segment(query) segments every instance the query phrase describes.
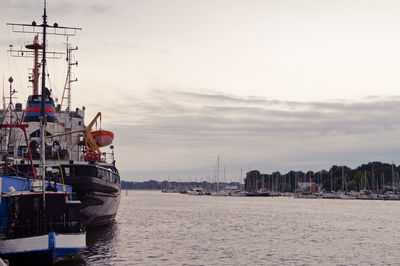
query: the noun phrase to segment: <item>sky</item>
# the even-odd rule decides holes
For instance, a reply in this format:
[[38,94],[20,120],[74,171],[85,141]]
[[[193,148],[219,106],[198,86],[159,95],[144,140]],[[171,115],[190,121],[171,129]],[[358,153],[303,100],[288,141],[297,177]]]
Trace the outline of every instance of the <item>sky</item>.
[[[115,133],[114,143],[118,169],[123,180],[140,181],[151,179],[162,180],[212,180],[216,173],[217,156],[220,156],[220,175],[222,179],[224,168],[226,181],[239,181],[248,170],[257,169],[263,172],[298,170],[302,171],[327,169],[334,164],[354,167],[372,161],[393,162],[399,165],[400,153],[400,15],[400,1],[378,0],[249,0],[179,0],[113,1],[95,0],[80,1],[50,0],[47,7],[49,24],[83,28],[69,43],[79,48],[74,57],[80,63],[73,71],[78,80],[72,87],[72,103],[74,107],[86,106],[86,122],[99,111],[103,112],[102,127]],[[41,22],[42,0],[0,0],[0,74],[7,80],[12,74],[19,101],[24,102],[30,92],[27,75],[32,64],[28,59],[10,57],[7,51],[11,43],[16,48],[32,41],[32,36],[15,33],[5,23]],[[51,90],[61,100],[66,70],[65,60],[48,60]],[[49,50],[64,51],[65,38],[51,35],[48,41]]]

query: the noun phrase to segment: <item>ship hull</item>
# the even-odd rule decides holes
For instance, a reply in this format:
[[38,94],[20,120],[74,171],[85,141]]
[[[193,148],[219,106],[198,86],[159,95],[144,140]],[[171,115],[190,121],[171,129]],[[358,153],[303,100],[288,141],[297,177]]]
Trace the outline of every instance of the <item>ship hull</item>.
[[106,224],[111,223],[114,219],[117,213],[119,207],[120,201],[120,193],[116,194],[111,194],[96,192],[87,192],[84,196],[78,197],[84,201],[85,206],[81,209],[80,213],[80,217],[82,222],[85,226],[94,226]]
[[[119,181],[119,177],[109,180],[104,178],[89,176],[70,176],[65,178],[65,183],[72,186],[72,190],[76,193],[77,199],[82,202],[80,213],[80,219],[82,224],[87,227],[96,226],[106,224],[113,222],[118,210],[120,202],[121,190]],[[93,165],[89,165],[88,167],[93,167]]]
[[57,234],[52,232],[46,235],[20,238],[16,239],[0,240],[0,255],[3,259],[7,259],[13,264],[52,264],[52,263],[78,259],[86,247],[86,233],[66,234]]
[[[111,165],[104,166],[89,163],[85,164],[79,163],[81,164],[61,164],[65,184],[66,184],[72,187],[72,191],[76,194],[77,199],[82,203],[80,208],[80,222],[86,227],[101,225],[113,222],[118,210],[120,202],[121,190],[119,175],[115,167]],[[29,168],[25,165],[19,165],[18,167],[20,171],[28,172]],[[54,166],[57,170],[60,166]]]

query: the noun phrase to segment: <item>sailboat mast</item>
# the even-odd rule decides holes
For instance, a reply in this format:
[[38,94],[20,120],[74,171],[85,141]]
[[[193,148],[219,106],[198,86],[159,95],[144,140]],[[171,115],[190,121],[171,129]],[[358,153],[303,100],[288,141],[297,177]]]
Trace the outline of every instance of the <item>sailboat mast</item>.
[[43,200],[43,205],[45,208],[45,110],[46,88],[45,81],[46,73],[45,69],[46,65],[46,31],[47,23],[46,4],[46,0],[44,2],[43,25],[42,24],[43,29],[43,33],[42,56],[42,61],[41,94],[41,99],[40,118],[39,116],[40,122],[40,136],[41,158],[41,171],[42,178]]
[[344,192],[344,168],[342,165],[342,192]]
[[5,83],[4,78],[4,74],[3,77],[3,94],[2,98],[3,102],[3,110],[6,110],[5,96],[4,91]]
[[217,158],[217,191],[219,191],[219,155]]
[[392,160],[392,192],[394,192],[394,164]]
[[375,191],[375,178],[374,169],[374,165],[372,165],[372,186],[371,184],[372,189],[371,190]]
[[226,180],[225,169],[225,164],[224,167],[224,172],[223,181],[225,184]]
[[364,185],[364,190],[368,189],[367,188],[367,186],[368,178],[367,180],[366,170],[364,170],[364,176],[365,180]]

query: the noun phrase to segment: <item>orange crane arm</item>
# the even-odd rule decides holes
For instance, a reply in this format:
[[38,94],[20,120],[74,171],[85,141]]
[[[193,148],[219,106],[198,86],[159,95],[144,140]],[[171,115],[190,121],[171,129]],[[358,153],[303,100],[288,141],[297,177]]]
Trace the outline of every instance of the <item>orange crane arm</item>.
[[96,152],[100,154],[101,152],[99,146],[98,146],[96,141],[91,133],[92,129],[93,126],[99,117],[101,117],[101,112],[98,112],[96,116],[94,118],[85,129],[84,138],[88,153],[89,152]]
[[47,138],[52,138],[61,136],[66,135],[70,135],[74,133],[84,132],[84,135],[83,135],[86,147],[88,152],[94,152],[101,153],[99,146],[98,146],[96,141],[91,133],[93,125],[94,125],[99,117],[101,117],[101,112],[98,112],[94,118],[85,129],[80,130],[76,130],[63,133],[55,134],[48,136],[44,137]]

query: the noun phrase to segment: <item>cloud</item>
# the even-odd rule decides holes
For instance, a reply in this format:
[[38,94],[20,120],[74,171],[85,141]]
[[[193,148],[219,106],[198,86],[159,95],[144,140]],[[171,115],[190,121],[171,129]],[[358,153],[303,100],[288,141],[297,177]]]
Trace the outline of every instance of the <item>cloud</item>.
[[188,134],[194,137],[209,135],[225,137],[231,135],[241,135],[245,136],[282,134],[286,135],[299,134],[309,135],[346,134],[354,134],[374,132],[385,129],[399,129],[400,120],[395,114],[400,111],[400,99],[395,97],[381,98],[374,100],[361,99],[353,102],[291,102],[265,99],[261,97],[242,97],[213,93],[192,93],[176,91],[170,91],[162,95],[160,91],[154,91],[155,97],[151,96],[152,102],[131,102],[126,98],[125,106],[121,108],[124,112],[117,113],[121,120],[114,122],[127,125],[131,124],[147,128],[155,128],[157,132],[168,134]]
[[122,48],[130,50],[131,49],[137,49],[144,48],[141,45],[130,42],[118,42],[106,41],[102,41],[99,43],[106,46],[117,47]]
[[[47,7],[48,11],[52,13],[52,16],[61,15],[66,15],[71,14],[76,15],[77,13],[88,14],[92,15],[95,14],[101,15],[105,13],[113,13],[114,7],[107,2],[101,3],[101,1],[92,1],[91,4],[89,0],[84,3],[75,4],[70,1],[53,1],[47,3]],[[3,10],[9,12],[22,12],[20,18],[24,14],[28,14],[32,12],[32,10],[41,10],[43,7],[43,0],[1,0],[0,3]]]
[[98,42],[102,45],[110,47],[114,49],[121,48],[119,49],[128,50],[136,50],[140,49],[141,51],[153,53],[166,55],[171,54],[171,51],[167,49],[147,47],[138,43],[134,43],[128,40],[123,40],[125,41],[117,41],[119,42],[113,41],[104,41]]
[[0,3],[2,7],[2,9],[6,10],[17,9],[29,9],[34,7],[43,6],[43,2],[40,0],[30,0],[24,1],[26,0],[12,0],[14,1],[8,0],[1,0]]
[[[236,171],[245,165],[251,165],[262,169],[281,170],[282,164],[287,169],[301,165],[307,170],[330,165],[337,162],[353,164],[367,162],[362,160],[394,159],[395,148],[400,142],[397,137],[400,133],[400,119],[397,115],[400,111],[400,97],[363,98],[352,101],[301,102],[276,100],[253,96],[245,97],[214,92],[196,93],[184,91],[167,91],[153,90],[147,99],[125,95],[119,100],[115,100],[120,103],[117,111],[114,106],[102,106],[104,113],[107,117],[107,126],[116,129],[116,147],[124,147],[120,151],[122,158],[130,154],[129,161],[121,158],[121,162],[129,173],[136,172],[143,174],[147,170],[151,173],[182,173],[182,168],[187,169],[187,173],[192,175],[201,168],[205,169],[209,168],[217,155],[221,155],[225,160],[229,161],[230,167]],[[138,165],[132,166],[132,161],[136,161]],[[141,154],[133,157],[133,153]]]

